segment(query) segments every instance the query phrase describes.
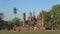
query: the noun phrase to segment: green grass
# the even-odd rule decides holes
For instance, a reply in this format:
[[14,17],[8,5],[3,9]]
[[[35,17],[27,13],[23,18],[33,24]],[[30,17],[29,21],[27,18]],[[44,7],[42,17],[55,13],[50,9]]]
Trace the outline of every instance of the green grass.
[[60,34],[60,31],[47,31],[35,32],[12,32],[4,31],[0,31],[0,34]]

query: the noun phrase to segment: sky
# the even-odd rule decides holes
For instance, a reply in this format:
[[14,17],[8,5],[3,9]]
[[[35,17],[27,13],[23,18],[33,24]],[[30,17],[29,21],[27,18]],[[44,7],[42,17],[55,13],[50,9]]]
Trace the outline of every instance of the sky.
[[[42,10],[49,11],[52,7],[52,6],[56,4],[60,4],[60,0],[0,0],[0,12],[4,14],[4,20],[9,21],[13,19],[14,17],[13,8],[16,7],[17,9],[17,17],[20,19],[22,19],[23,16],[22,16],[25,11],[26,14],[26,19],[28,19],[29,13],[32,12],[32,13],[35,12],[35,14],[37,17]],[[34,12],[33,10],[34,8]]]

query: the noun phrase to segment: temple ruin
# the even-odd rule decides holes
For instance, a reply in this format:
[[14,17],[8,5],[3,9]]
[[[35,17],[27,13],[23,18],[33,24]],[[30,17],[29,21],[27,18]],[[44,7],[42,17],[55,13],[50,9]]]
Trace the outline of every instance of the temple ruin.
[[[40,12],[40,13],[36,19],[35,16],[34,11],[32,14],[30,11],[30,16],[28,18],[28,22],[27,23],[28,27],[32,27],[30,28],[36,27],[42,30],[44,30],[45,29],[44,24],[44,18],[45,14],[44,16],[44,11]],[[23,15],[23,28],[26,24],[25,25],[26,22],[26,16],[24,12]]]

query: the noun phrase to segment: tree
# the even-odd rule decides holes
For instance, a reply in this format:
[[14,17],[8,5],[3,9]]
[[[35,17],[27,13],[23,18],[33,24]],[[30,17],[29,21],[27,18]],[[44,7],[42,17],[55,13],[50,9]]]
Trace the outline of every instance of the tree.
[[17,30],[15,28],[18,26],[20,26],[20,19],[16,18],[13,18],[12,22],[13,24],[13,28],[15,32]]
[[45,28],[48,30],[52,29],[51,28],[51,22],[50,24],[51,17],[49,16],[51,16],[49,11],[47,12],[45,12],[45,18],[44,16],[45,20]]
[[21,19],[15,18],[11,21],[14,23],[19,23],[21,21],[19,20]]
[[3,17],[3,13],[0,13],[0,21]]
[[56,13],[60,13],[60,4],[57,4],[52,6],[52,10],[56,12]]
[[15,6],[13,10],[14,10],[15,17],[16,17],[17,11],[16,7]]
[[0,31],[2,27],[3,29],[3,21],[4,23],[3,18],[3,13],[0,13]]
[[58,4],[56,5],[54,5],[50,11],[51,18],[50,22],[51,20],[52,29],[57,28],[56,26],[60,23],[60,5]]

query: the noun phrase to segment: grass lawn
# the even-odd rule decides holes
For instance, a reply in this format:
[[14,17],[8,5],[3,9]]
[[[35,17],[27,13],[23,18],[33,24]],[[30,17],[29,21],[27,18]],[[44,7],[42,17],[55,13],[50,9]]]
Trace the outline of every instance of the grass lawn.
[[34,32],[14,32],[4,31],[0,31],[0,34],[60,34],[60,31],[46,31]]

